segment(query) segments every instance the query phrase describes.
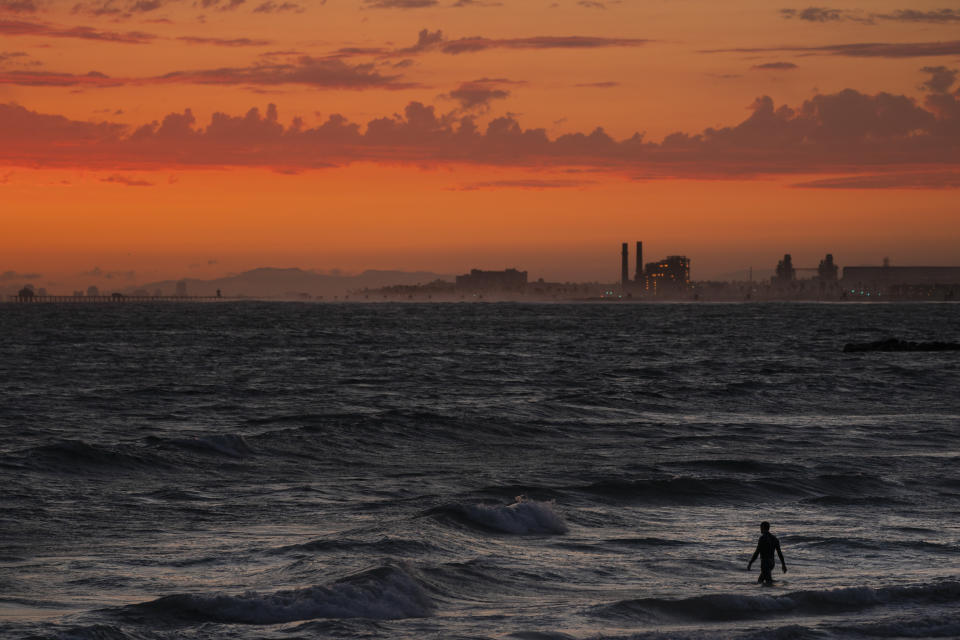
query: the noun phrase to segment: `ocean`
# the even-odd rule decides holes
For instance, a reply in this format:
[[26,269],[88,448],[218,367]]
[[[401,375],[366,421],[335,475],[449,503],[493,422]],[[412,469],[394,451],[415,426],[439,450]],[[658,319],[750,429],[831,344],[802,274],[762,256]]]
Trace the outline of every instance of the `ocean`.
[[[505,638],[523,640],[671,638],[960,638],[960,352],[843,353],[844,343],[886,339],[960,341],[960,306],[953,304],[340,304],[225,302],[206,304],[0,304],[0,638],[77,639]],[[789,572],[775,568],[773,587],[757,585],[759,562],[746,571],[764,519],[780,539]]]

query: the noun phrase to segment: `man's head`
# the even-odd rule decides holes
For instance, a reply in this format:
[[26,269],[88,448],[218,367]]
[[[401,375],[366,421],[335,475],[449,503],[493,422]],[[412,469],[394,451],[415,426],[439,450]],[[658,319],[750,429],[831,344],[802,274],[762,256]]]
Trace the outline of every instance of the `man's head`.
[[766,521],[763,521],[760,526],[762,534],[763,533],[769,532],[770,528],[770,523]]

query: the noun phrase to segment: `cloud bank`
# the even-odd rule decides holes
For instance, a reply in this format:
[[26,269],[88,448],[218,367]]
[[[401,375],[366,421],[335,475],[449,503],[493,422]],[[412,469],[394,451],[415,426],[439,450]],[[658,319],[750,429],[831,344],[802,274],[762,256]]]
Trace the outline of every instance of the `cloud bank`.
[[941,91],[928,94],[922,105],[907,96],[886,93],[866,94],[850,89],[811,98],[798,107],[778,106],[766,95],[755,100],[748,118],[735,125],[694,133],[676,132],[655,143],[638,134],[617,141],[600,127],[591,131],[550,137],[543,128],[523,128],[515,117],[496,117],[482,128],[474,117],[456,111],[444,114],[423,103],[409,102],[403,113],[371,120],[364,126],[336,114],[312,129],[297,117],[288,125],[281,124],[276,106],[270,105],[264,114],[253,108],[243,115],[216,113],[202,126],[189,109],[133,129],[114,122],[88,123],[36,112],[15,104],[0,105],[0,159],[4,164],[40,167],[83,167],[114,171],[128,171],[191,166],[229,166],[262,167],[284,172],[334,166],[362,161],[389,164],[439,165],[446,163],[524,167],[586,167],[621,175],[653,177],[742,177],[762,175],[859,173],[866,171],[951,171],[960,167],[960,94],[952,92],[938,67],[929,72]]

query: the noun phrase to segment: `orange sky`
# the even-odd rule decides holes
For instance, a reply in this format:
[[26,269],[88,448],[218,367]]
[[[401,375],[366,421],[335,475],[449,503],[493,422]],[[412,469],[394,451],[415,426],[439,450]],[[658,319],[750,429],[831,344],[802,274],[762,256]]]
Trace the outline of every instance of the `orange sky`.
[[644,240],[648,260],[679,252],[691,257],[694,278],[716,278],[749,268],[768,269],[787,251],[798,265],[814,265],[829,251],[840,264],[960,264],[960,89],[960,11],[936,2],[835,2],[826,7],[752,0],[593,1],[343,0],[0,0],[0,217],[5,244],[0,270],[0,290],[30,283],[63,292],[91,284],[119,287],[184,276],[210,278],[264,265],[354,272],[369,268],[463,273],[472,268],[518,267],[547,280],[615,280],[619,273],[619,242]]

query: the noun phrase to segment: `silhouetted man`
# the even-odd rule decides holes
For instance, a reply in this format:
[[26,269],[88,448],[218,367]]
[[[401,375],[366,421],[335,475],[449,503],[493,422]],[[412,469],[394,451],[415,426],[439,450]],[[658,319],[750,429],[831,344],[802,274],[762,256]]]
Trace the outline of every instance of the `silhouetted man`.
[[779,555],[783,572],[786,573],[787,569],[780,546],[779,540],[769,532],[770,528],[770,523],[765,521],[761,523],[761,535],[758,541],[757,547],[747,567],[749,572],[754,561],[760,556],[761,560],[761,572],[757,582],[769,585],[772,584],[773,580],[771,573],[775,564],[774,551]]

